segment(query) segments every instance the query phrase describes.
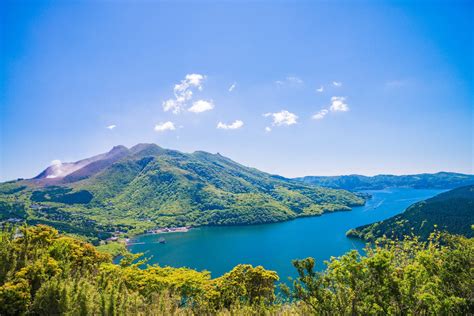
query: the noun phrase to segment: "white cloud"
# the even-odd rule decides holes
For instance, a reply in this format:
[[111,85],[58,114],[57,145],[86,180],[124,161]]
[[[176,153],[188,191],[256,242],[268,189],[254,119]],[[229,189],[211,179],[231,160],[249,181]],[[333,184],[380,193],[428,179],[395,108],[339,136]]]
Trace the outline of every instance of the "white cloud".
[[227,124],[220,122],[217,124],[217,128],[220,129],[237,129],[241,128],[244,124],[243,121],[239,120],[237,120],[230,124]]
[[213,101],[197,100],[199,101],[195,101],[192,106],[187,110],[194,113],[199,113],[211,110],[214,108],[214,104]]
[[342,82],[333,81],[332,84],[336,87],[341,87],[342,86]]
[[55,166],[59,166],[63,164],[62,163],[60,160],[56,159],[57,160],[52,160],[51,163],[51,165]]
[[322,109],[313,115],[311,118],[315,120],[320,120],[324,118],[329,112],[329,111],[336,112],[345,112],[349,111],[349,108],[347,103],[346,102],[346,97],[338,96],[333,96],[331,99],[331,104],[329,108],[330,109]]
[[271,132],[272,129],[271,128],[267,126],[266,128],[265,126],[265,132],[268,132],[266,133]]
[[319,88],[315,90],[319,93],[322,93],[324,90],[324,86],[321,85],[320,88]]
[[61,161],[56,159],[56,160],[51,161],[50,171],[51,173],[45,178],[52,179],[56,178],[59,176],[63,173],[62,167],[62,163]]
[[184,81],[190,84],[191,85],[198,87],[199,90],[202,90],[202,82],[205,78],[205,76],[200,74],[187,74]]
[[163,108],[165,112],[171,111],[175,114],[179,113],[181,110],[181,103],[174,99],[170,99],[163,102]]
[[317,120],[323,119],[328,113],[329,111],[327,109],[323,109],[321,110],[317,113],[312,116],[312,119]]
[[154,130],[158,132],[163,132],[169,130],[174,130],[176,129],[174,123],[170,121],[166,121],[168,122],[160,123],[155,125]]
[[235,82],[229,87],[228,91],[231,92],[236,88],[236,82]]
[[162,105],[165,112],[171,111],[175,114],[180,113],[186,105],[187,102],[193,97],[193,93],[192,88],[196,88],[201,92],[203,88],[203,82],[206,78],[206,75],[196,74],[187,74],[184,80],[174,86],[174,94],[175,98],[164,101]]
[[290,84],[293,85],[300,85],[304,83],[304,81],[300,78],[296,76],[288,76],[283,80],[278,80],[274,82],[278,85]]
[[117,127],[115,126],[117,125],[113,124],[108,126],[105,128],[112,130]]
[[263,115],[266,117],[272,117],[273,119],[272,125],[277,126],[285,126],[283,125],[289,126],[297,123],[298,116],[286,110],[282,110],[279,112],[271,113],[267,113]]
[[286,79],[288,82],[296,84],[302,84],[304,83],[302,79],[298,77],[294,76],[288,76]]
[[182,95],[184,94],[184,97],[191,97],[192,95],[192,91],[188,90],[193,87],[199,88],[197,89],[199,90],[203,90],[202,83],[206,77],[204,75],[198,74],[186,74],[185,79],[180,82],[180,83],[175,85],[174,90],[176,97],[177,98]]
[[344,112],[349,111],[349,108],[346,102],[346,97],[338,96],[333,96],[331,99],[331,103],[330,110],[336,112],[341,111],[339,112]]

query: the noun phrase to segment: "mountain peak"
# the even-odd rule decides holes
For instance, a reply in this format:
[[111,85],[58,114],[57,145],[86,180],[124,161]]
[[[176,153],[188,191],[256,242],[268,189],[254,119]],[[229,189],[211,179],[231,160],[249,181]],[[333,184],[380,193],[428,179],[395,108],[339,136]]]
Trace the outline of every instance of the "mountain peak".
[[129,149],[121,144],[113,147],[109,152],[101,154],[74,162],[69,162],[63,163],[59,161],[56,163],[48,167],[36,177],[34,179],[42,181],[45,184],[57,184],[61,182],[74,182],[88,177],[96,173],[129,154]]
[[133,153],[137,153],[144,150],[162,149],[161,147],[156,144],[152,143],[139,143],[130,148],[130,151]]
[[118,146],[114,146],[110,151],[105,154],[103,158],[108,159],[117,156],[122,156],[127,154],[128,152],[129,154],[129,149],[126,147],[122,145],[116,145]]
[[122,145],[117,145],[113,147],[109,152],[110,153],[120,151],[128,150],[128,148]]

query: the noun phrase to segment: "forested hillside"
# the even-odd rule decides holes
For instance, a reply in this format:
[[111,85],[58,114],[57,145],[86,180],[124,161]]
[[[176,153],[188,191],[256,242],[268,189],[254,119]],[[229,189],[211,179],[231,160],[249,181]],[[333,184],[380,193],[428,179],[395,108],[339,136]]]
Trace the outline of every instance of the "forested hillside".
[[282,286],[284,297],[278,297],[275,292],[278,276],[275,272],[248,265],[239,265],[222,276],[213,279],[209,272],[180,268],[153,266],[141,269],[145,261],[137,255],[126,255],[119,265],[113,264],[109,255],[99,252],[94,246],[70,237],[61,235],[55,230],[46,226],[20,228],[6,227],[0,232],[0,315],[285,315],[466,315],[473,311],[474,303],[472,295],[474,251],[473,239],[443,235],[433,235],[429,242],[421,242],[415,239],[406,240],[402,242],[386,241],[367,249],[365,256],[352,251],[339,258],[332,258],[325,271],[319,273],[314,270],[314,260],[310,258],[293,261],[298,276],[290,287]]
[[353,206],[362,205],[365,201],[362,196],[345,191],[318,187],[275,176],[239,164],[223,156],[199,151],[190,154],[162,148],[154,144],[139,144],[129,149],[122,146],[114,147],[110,152],[72,163],[57,163],[49,167],[33,179],[8,182],[0,185],[0,212],[3,220],[24,221],[33,224],[48,224],[63,231],[93,238],[105,238],[115,231],[138,233],[154,227],[179,226],[255,224],[283,221],[303,216],[320,215],[325,212],[348,211]]
[[325,187],[349,190],[351,191],[366,190],[379,190],[391,187],[406,187],[418,189],[452,189],[458,187],[474,184],[474,175],[445,172],[441,172],[433,174],[426,174],[404,175],[399,176],[393,175],[379,175],[371,177],[367,176],[359,175],[333,176],[308,176],[294,179],[301,182]]
[[348,232],[348,236],[357,237],[367,240],[373,240],[385,235],[389,237],[400,238],[412,234],[419,236],[423,239],[427,239],[434,230],[440,230],[469,237],[474,237],[474,185],[459,188],[443,193],[424,201],[413,204],[402,213],[386,220],[356,228]]

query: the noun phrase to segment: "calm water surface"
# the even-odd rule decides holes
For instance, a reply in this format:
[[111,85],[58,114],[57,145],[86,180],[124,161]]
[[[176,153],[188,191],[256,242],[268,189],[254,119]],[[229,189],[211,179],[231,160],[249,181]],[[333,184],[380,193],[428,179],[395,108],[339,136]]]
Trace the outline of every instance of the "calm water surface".
[[[289,276],[295,277],[295,271],[291,264],[291,259],[310,257],[315,257],[319,270],[324,267],[323,261],[328,259],[332,256],[339,256],[352,249],[362,249],[365,244],[358,240],[346,238],[345,234],[349,229],[362,225],[385,219],[402,212],[408,206],[418,201],[426,199],[442,192],[442,190],[424,190],[396,188],[378,191],[366,191],[374,196],[362,207],[358,207],[349,212],[338,212],[317,217],[302,218],[282,223],[247,226],[219,227],[205,227],[193,229],[186,233],[173,233],[157,235],[142,235],[135,238],[129,248],[132,253],[142,252],[151,257],[150,264],[156,263],[162,266],[187,267],[199,270],[210,270],[214,278],[230,270],[239,263],[248,263],[254,265],[261,265],[268,269],[277,271],[282,281],[286,281]],[[160,244],[157,240],[161,237],[166,238],[166,244]]]

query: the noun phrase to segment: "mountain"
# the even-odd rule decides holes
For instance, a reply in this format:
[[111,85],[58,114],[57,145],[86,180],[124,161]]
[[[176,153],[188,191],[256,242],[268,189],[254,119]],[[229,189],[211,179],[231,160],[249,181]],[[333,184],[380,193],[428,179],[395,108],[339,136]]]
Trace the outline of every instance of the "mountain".
[[265,173],[253,168],[246,167],[220,155],[199,151],[187,153],[162,148],[154,144],[140,144],[130,148],[116,146],[110,152],[72,163],[57,163],[47,168],[33,179],[8,182],[0,185],[0,209],[4,219],[19,218],[33,224],[40,223],[51,225],[61,230],[82,235],[103,237],[116,230],[135,233],[157,226],[212,225],[229,225],[277,222],[304,216],[319,215],[326,212],[350,210],[352,206],[362,205],[365,201],[363,196],[346,191],[318,187]]
[[436,229],[442,231],[447,231],[450,233],[463,235],[469,237],[474,237],[474,185],[470,185],[442,193],[432,198],[413,204],[402,213],[386,220],[371,224],[358,227],[348,232],[348,236],[361,238],[367,240],[373,240],[385,235],[388,237],[401,238],[406,235],[413,234],[425,239]]
[[128,149],[123,146],[116,146],[109,152],[71,163],[64,163],[58,162],[52,165],[47,168],[33,179],[38,183],[49,185],[74,182],[88,177],[104,169],[127,155]]
[[351,191],[366,190],[378,190],[390,187],[406,187],[420,189],[425,189],[429,188],[436,189],[452,189],[458,187],[474,184],[474,175],[445,172],[440,172],[433,174],[426,174],[404,175],[399,176],[393,175],[377,175],[372,177],[359,175],[331,176],[308,176],[299,178],[295,178],[296,181],[325,187],[349,190]]

